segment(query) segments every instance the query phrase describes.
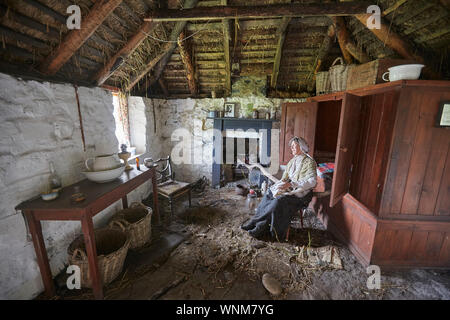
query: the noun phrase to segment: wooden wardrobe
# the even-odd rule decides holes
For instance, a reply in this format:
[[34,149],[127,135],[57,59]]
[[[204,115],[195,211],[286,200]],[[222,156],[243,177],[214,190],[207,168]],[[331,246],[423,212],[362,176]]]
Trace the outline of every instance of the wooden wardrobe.
[[302,136],[309,142],[311,153],[319,164],[324,153],[328,161],[334,160],[335,166],[331,195],[317,200],[316,211],[328,230],[345,242],[364,265],[374,264],[382,266],[403,267],[450,267],[450,129],[435,125],[441,101],[450,101],[450,81],[400,81],[310,98],[306,103],[284,104],[282,109],[280,155],[282,165],[291,158],[288,142],[293,135]]

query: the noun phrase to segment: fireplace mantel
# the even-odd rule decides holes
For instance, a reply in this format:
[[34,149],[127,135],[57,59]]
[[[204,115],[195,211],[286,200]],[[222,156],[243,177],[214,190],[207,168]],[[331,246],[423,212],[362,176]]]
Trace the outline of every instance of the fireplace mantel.
[[[262,152],[266,153],[267,155],[266,163],[261,159],[262,164],[269,164],[271,152],[271,136],[272,124],[275,122],[279,122],[279,120],[267,119],[256,119],[234,118],[217,118],[207,117],[214,121],[214,129],[223,132],[227,130],[241,130],[245,131],[250,130],[254,130],[258,132],[266,130],[267,134],[263,135]],[[223,140],[217,141],[214,138],[213,147],[212,181],[212,186],[215,187],[220,186],[221,174],[221,168],[222,164],[214,161],[216,153],[219,159],[222,159],[223,149]]]
[[220,117],[222,118],[216,117],[207,117],[207,119],[220,120],[231,120],[244,121],[248,121],[265,122],[280,122],[280,120],[272,119],[260,119],[246,118],[242,118],[224,117]]

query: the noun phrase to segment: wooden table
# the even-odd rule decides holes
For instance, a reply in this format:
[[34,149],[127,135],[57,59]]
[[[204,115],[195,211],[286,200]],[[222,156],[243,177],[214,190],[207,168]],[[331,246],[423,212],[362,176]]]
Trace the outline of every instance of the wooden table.
[[[149,169],[142,165],[138,171],[133,165],[133,170],[126,171],[118,178],[111,182],[99,184],[86,179],[67,187],[63,188],[59,197],[52,201],[44,201],[40,198],[26,201],[17,206],[15,210],[21,210],[26,217],[33,242],[46,293],[50,298],[56,294],[44,241],[40,221],[80,221],[85,242],[91,276],[93,280],[93,292],[96,299],[103,299],[103,287],[98,269],[97,256],[94,234],[93,217],[104,209],[118,200],[122,199],[123,207],[128,208],[127,194],[145,182],[152,180],[153,190],[153,213],[155,217],[155,223],[159,223],[158,198],[155,167]],[[80,187],[80,192],[85,193],[86,199],[80,203],[73,203],[70,198],[76,186]]]

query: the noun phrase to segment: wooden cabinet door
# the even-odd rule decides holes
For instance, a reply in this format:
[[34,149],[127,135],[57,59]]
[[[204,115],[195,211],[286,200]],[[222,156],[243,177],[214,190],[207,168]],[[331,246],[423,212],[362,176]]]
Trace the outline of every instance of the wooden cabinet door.
[[313,156],[316,124],[317,117],[318,103],[316,102],[309,102],[307,103],[284,103],[282,107],[281,132],[280,137],[280,164],[284,165],[288,163],[292,156],[291,150],[289,144],[290,139],[295,136],[304,138],[310,146],[310,155]]
[[342,199],[349,189],[352,167],[353,157],[358,139],[360,123],[359,123],[361,108],[361,98],[357,96],[346,93],[345,92],[343,100],[339,128],[337,147],[336,152],[335,169],[332,186],[330,201],[330,207],[332,207]]

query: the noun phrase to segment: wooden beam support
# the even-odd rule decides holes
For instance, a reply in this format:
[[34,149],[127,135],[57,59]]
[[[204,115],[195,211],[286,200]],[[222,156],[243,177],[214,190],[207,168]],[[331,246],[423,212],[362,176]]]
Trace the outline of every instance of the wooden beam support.
[[122,0],[97,0],[89,13],[82,21],[82,28],[79,30],[73,30],[69,32],[55,52],[46,58],[39,68],[41,72],[48,75],[52,75],[56,73],[73,55],[98,28],[108,16],[109,14],[113,12],[116,7],[121,4]]
[[131,37],[124,47],[117,52],[104,66],[104,67],[97,72],[93,79],[97,85],[101,85],[117,70],[121,63],[127,59],[145,39],[150,31],[156,27],[157,23],[148,22],[144,22],[139,29],[135,35]]
[[[425,64],[425,59],[421,56],[419,54],[413,53],[414,51],[411,45],[401,37],[391,30],[390,25],[386,23],[382,20],[380,29],[370,29],[371,32],[388,47],[396,52],[405,59],[418,61],[416,62],[420,63]],[[440,79],[443,77],[438,73],[437,73],[428,66],[423,69],[423,74],[430,79]],[[354,16],[363,24],[366,25],[367,20],[370,16],[370,14],[363,14]]]
[[[161,75],[170,59],[172,54],[177,46],[178,38],[180,34],[186,26],[187,22],[177,22],[172,30],[169,41],[165,47],[164,46],[163,54],[156,63],[155,70],[154,74],[147,83],[145,87],[144,92],[146,92],[148,88],[158,81]],[[183,6],[185,8],[192,8],[196,6],[198,0],[186,0]],[[153,67],[150,69],[146,68],[147,72],[146,70],[137,77],[143,78]],[[127,90],[131,90],[137,82],[133,83],[128,86]],[[160,56],[160,54],[157,55]]]
[[316,75],[321,66],[324,59],[328,54],[333,45],[334,40],[336,35],[335,26],[331,24],[328,29],[327,34],[324,39],[320,48],[317,55],[316,60],[309,76],[308,77],[309,81],[308,82],[307,89],[309,92],[313,92],[316,79]]
[[341,51],[345,61],[347,64],[351,64],[353,61],[352,55],[347,51],[346,45],[350,42],[350,38],[349,34],[345,25],[345,21],[343,17],[332,17],[333,22],[335,26],[336,33]]
[[346,50],[360,63],[365,63],[370,61],[370,59],[368,55],[362,50],[362,48],[357,47],[353,42],[349,41],[346,45]]
[[126,91],[130,91],[146,74],[152,70],[155,66],[166,54],[170,47],[170,43],[167,43],[155,57],[149,61],[144,69],[138,74],[130,79],[130,83],[128,85],[125,89]]
[[315,16],[343,16],[366,13],[369,2],[356,2],[334,3],[308,4],[282,4],[259,6],[233,6],[199,7],[191,9],[175,10],[154,10],[146,20],[149,21],[188,21],[201,20],[224,19],[240,19],[286,17]]
[[193,97],[197,94],[198,88],[195,77],[195,71],[193,63],[192,56],[190,52],[190,47],[186,40],[186,34],[183,32],[181,32],[178,39],[178,45],[181,58],[185,68],[188,83],[190,91]]
[[283,17],[280,24],[277,29],[276,36],[278,36],[277,50],[276,51],[275,58],[271,79],[271,88],[275,89],[276,91],[276,87],[279,71],[281,61],[282,51],[286,34],[286,31],[289,24],[291,20],[291,18],[289,18]]
[[[230,43],[231,39],[230,28],[230,20],[226,19],[222,20],[224,40],[223,45],[224,49],[225,67],[226,76],[225,85],[225,91],[226,89],[225,95],[227,96],[231,95],[232,91],[231,78],[231,71],[230,48]],[[227,4],[227,0],[222,0],[221,3],[224,6],[228,5]]]
[[[381,20],[381,29],[369,29],[373,34],[387,46],[395,51],[403,57],[407,59],[413,60],[417,60],[419,62],[424,62],[423,58],[413,53],[412,47],[403,39],[391,30],[390,25]],[[372,15],[369,14],[362,14],[354,16],[366,27],[368,18]]]

